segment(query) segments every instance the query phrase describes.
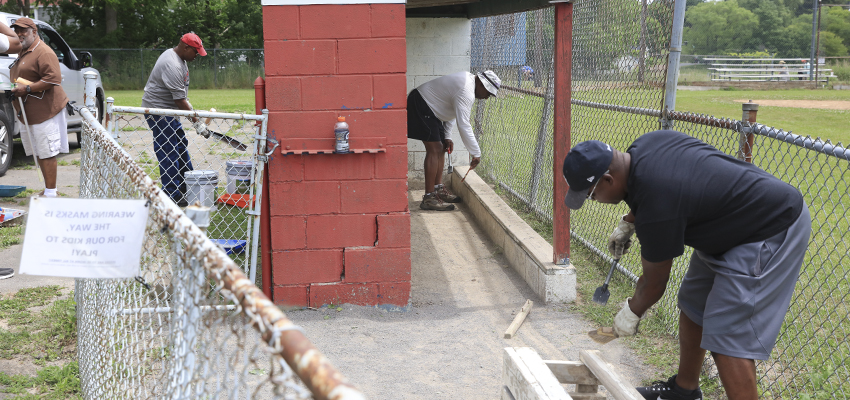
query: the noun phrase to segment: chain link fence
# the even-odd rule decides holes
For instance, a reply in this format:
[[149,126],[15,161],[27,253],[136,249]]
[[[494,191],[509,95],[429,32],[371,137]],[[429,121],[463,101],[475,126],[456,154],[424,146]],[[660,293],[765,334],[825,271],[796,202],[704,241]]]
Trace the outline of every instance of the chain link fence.
[[[749,158],[754,164],[800,189],[813,216],[813,234],[792,304],[770,360],[757,363],[762,398],[850,398],[850,340],[850,309],[847,305],[850,282],[846,244],[850,239],[846,214],[850,199],[850,150],[827,141],[794,135],[777,128],[685,112],[663,112],[666,87],[667,67],[673,20],[674,1],[582,0],[573,2],[572,115],[570,138],[573,144],[587,140],[602,140],[623,152],[641,134],[661,128],[662,122],[704,141],[730,155]],[[473,126],[482,148],[482,162],[476,172],[515,198],[529,212],[551,222],[553,213],[552,80],[553,7],[515,15],[505,15],[474,20],[472,33],[473,71],[489,69],[502,72],[503,84],[501,97],[476,103]],[[571,246],[583,245],[610,263],[606,241],[620,216],[630,211],[624,202],[616,206],[587,202],[579,212],[571,212]],[[655,309],[672,335],[678,331],[677,291],[693,250],[675,260],[668,289]],[[633,282],[641,272],[639,242],[620,262],[620,273]],[[533,68],[541,84],[507,73],[517,68],[516,60],[544,60],[542,68]],[[751,153],[741,149],[750,136],[755,144]],[[525,29],[518,34],[516,20],[525,20]],[[544,32],[542,40],[535,32]]]
[[[199,56],[190,63],[191,75],[191,85],[193,89],[233,89],[237,88],[246,89],[253,88],[253,83],[257,76],[264,76],[264,49],[207,49],[207,56]],[[148,77],[158,58],[167,48],[161,49],[75,49],[76,54],[85,51],[91,53],[93,67],[100,71],[105,90],[142,90],[147,82]]]
[[[260,398],[287,399],[331,398],[364,399],[309,341],[301,328],[292,323],[243,272],[244,264],[239,264],[208,236],[215,237],[216,226],[213,222],[205,232],[196,226],[156,183],[156,168],[143,161],[142,153],[151,151],[150,132],[140,135],[141,118],[117,113],[135,111],[129,108],[114,107],[107,119],[113,127],[134,127],[116,140],[112,135],[117,130],[108,130],[99,124],[90,110],[94,109],[94,81],[88,76],[87,108],[78,109],[84,119],[82,141],[81,178],[81,198],[147,199],[150,210],[142,252],[141,276],[131,279],[77,279],[75,292],[78,326],[78,355],[82,393],[85,399],[125,398],[142,399],[237,399]],[[195,116],[214,118],[211,128],[234,128],[226,131],[254,146],[256,161],[263,161],[266,116],[199,113]],[[217,211],[199,210],[199,225],[207,218],[214,222]],[[207,165],[200,153],[193,153],[200,165],[220,167],[208,153]],[[236,125],[248,121],[244,131],[257,132],[257,136],[239,135]],[[205,143],[207,153],[218,146]],[[120,125],[121,118],[130,119],[126,124]]]
[[211,112],[201,114],[210,134],[208,138],[197,133],[187,117],[191,112],[116,106],[109,98],[106,107],[106,129],[114,139],[154,181],[160,182],[163,190],[175,203],[184,205],[198,202],[212,210],[207,236],[228,253],[237,265],[256,282],[259,244],[259,203],[256,196],[266,158],[259,150],[265,146],[264,134],[265,120],[255,115],[217,113]]

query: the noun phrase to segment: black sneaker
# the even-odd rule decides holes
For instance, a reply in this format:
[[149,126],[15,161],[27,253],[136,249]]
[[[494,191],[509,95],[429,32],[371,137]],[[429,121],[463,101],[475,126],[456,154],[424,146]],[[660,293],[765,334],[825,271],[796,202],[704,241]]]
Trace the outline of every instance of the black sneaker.
[[673,375],[668,381],[654,381],[651,386],[643,387],[637,387],[636,389],[645,399],[654,400],[703,400],[702,394],[700,388],[690,391],[682,388],[676,384],[676,379],[677,375]]
[[15,273],[14,269],[10,268],[0,268],[0,280],[5,279],[12,278],[15,274]]

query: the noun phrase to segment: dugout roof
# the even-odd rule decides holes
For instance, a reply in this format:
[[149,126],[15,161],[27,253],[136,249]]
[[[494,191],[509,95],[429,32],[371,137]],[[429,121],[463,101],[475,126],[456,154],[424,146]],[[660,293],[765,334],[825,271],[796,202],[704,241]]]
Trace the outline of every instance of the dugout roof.
[[525,11],[547,7],[552,5],[549,0],[406,0],[406,14],[407,18],[432,17],[476,18]]

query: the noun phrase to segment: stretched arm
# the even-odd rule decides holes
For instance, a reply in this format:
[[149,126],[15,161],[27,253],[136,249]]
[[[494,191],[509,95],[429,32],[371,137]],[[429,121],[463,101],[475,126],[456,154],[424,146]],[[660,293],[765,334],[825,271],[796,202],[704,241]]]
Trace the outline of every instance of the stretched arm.
[[11,54],[15,54],[19,53],[22,49],[20,42],[18,37],[12,29],[4,23],[0,22],[0,34],[6,36],[9,43],[8,48],[4,51],[0,51],[0,53]]
[[664,293],[668,282],[672,266],[673,259],[655,263],[642,258],[643,275],[639,278],[636,286],[635,293],[629,303],[630,308],[635,315],[642,316],[649,308],[660,300]]

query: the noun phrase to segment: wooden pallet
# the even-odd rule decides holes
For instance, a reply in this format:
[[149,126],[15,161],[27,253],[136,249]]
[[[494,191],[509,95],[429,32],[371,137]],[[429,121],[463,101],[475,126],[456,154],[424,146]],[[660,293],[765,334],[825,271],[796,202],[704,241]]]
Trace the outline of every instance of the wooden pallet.
[[[504,348],[503,385],[501,400],[603,400],[607,397],[597,391],[601,384],[617,400],[643,400],[642,396],[636,391],[634,387],[613,370],[597,350],[580,350],[580,361],[564,361],[542,360],[534,349],[526,347],[520,348]],[[574,384],[576,389],[568,393],[564,386],[566,384]]]

